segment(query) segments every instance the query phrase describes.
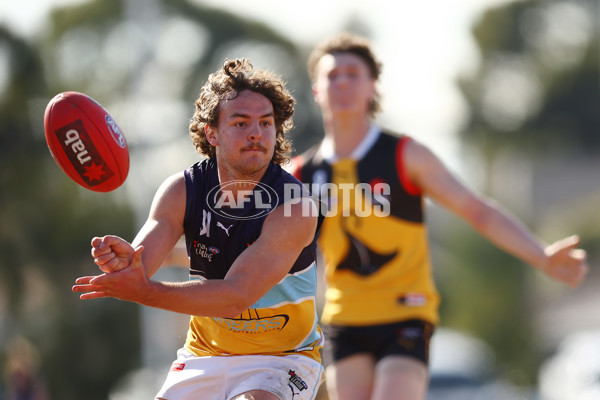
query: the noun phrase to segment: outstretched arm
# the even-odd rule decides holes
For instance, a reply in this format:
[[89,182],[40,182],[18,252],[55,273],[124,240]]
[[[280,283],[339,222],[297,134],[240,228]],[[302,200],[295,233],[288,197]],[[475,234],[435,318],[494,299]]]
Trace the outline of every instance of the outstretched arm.
[[[238,257],[223,280],[197,280],[186,282],[155,282],[147,278],[144,253],[149,250],[147,246],[138,247],[135,251],[130,267],[114,273],[79,278],[73,288],[74,292],[82,292],[81,299],[113,297],[171,311],[192,315],[235,317],[252,305],[276,284],[284,278],[301,252],[313,239],[317,224],[316,218],[303,215],[303,203],[291,205],[291,215],[284,214],[284,207],[279,206],[265,220],[260,237]],[[313,200],[306,198],[302,202]]]
[[142,245],[146,247],[142,259],[147,276],[151,276],[156,272],[167,255],[175,245],[183,233],[183,222],[186,201],[185,196],[185,184],[183,174],[179,173],[166,179],[159,188],[154,198],[147,220],[131,244],[116,236],[110,235],[93,238],[91,242],[92,247],[91,252],[95,262],[103,272],[115,272],[128,267],[132,261],[135,247]]
[[585,250],[577,249],[579,242],[578,236],[571,236],[548,245],[535,236],[526,226],[509,212],[490,199],[470,189],[456,178],[430,150],[416,141],[410,141],[405,150],[404,157],[408,173],[413,182],[422,189],[425,195],[465,220],[477,231],[497,246],[532,266],[544,271],[550,277],[574,287],[584,279],[588,269]]

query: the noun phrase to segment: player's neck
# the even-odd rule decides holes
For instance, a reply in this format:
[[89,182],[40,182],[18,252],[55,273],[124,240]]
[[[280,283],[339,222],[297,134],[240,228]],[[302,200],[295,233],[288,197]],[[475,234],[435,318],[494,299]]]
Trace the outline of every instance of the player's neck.
[[350,155],[362,141],[367,134],[370,128],[370,122],[367,118],[362,117],[358,118],[344,118],[330,119],[329,121],[325,121],[325,135],[332,141],[335,154],[340,157],[345,157]]

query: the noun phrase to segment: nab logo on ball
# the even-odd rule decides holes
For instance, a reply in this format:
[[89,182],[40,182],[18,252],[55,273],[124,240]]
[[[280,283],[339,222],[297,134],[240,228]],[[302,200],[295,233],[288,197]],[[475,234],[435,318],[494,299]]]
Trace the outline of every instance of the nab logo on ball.
[[103,161],[93,142],[90,138],[81,120],[78,120],[55,131],[58,141],[62,146],[65,153],[81,178],[85,181],[87,185],[92,186],[102,183],[110,179],[114,173]]
[[87,189],[99,192],[106,192],[114,190],[123,184],[129,171],[129,153],[125,137],[114,120],[104,108],[92,98],[84,94],[76,92],[63,92],[55,96],[47,105],[44,116],[44,124],[45,136],[49,149],[55,161],[72,180]]

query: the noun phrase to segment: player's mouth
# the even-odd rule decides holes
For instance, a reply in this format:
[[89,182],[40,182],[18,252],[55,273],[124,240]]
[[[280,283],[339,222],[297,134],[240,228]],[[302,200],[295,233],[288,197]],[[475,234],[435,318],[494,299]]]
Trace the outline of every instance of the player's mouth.
[[257,145],[248,146],[242,149],[242,152],[257,152],[266,153],[267,151],[267,149],[263,146],[259,144]]

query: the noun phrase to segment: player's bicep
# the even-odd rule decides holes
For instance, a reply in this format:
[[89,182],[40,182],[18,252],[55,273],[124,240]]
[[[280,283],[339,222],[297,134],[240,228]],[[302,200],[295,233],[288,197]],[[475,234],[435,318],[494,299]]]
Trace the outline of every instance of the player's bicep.
[[316,232],[317,224],[317,209],[314,200],[308,197],[304,197],[296,204],[285,204],[278,207],[266,220],[260,238],[259,236],[260,244],[272,248],[280,257],[289,270],[303,249],[313,241]]
[[448,169],[440,159],[426,147],[418,143],[411,143],[410,147],[406,154],[407,166],[410,175],[413,182],[420,187],[424,194],[436,203],[461,217],[470,221],[475,218],[481,211],[487,207],[485,198],[470,188]]
[[170,177],[159,187],[152,203],[148,218],[133,242],[133,246],[144,245],[145,249],[143,255],[143,264],[148,275],[152,276],[160,266],[163,260],[181,237],[183,233],[183,220],[185,212],[186,201],[185,192],[185,183],[183,174],[178,174]]

